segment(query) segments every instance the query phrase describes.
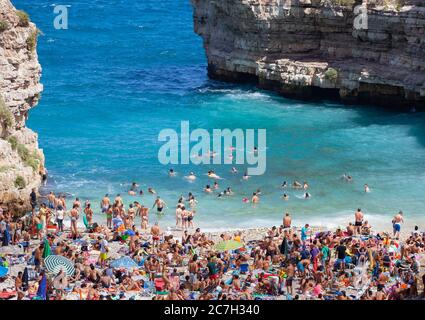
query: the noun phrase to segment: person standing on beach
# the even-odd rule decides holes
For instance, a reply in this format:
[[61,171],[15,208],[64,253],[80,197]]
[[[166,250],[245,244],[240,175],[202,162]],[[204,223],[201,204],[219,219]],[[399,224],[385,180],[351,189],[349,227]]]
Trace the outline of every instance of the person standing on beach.
[[35,212],[36,203],[37,205],[37,199],[36,190],[37,189],[33,188],[30,194],[30,203],[32,208],[32,212],[33,216]]
[[151,227],[152,243],[154,250],[156,245],[157,246],[159,247],[160,239],[160,228],[158,224],[158,222],[155,222],[154,226]]
[[176,227],[180,227],[182,219],[182,207],[179,202],[179,204],[178,204],[175,212],[176,222]]
[[110,200],[107,193],[106,195],[105,193],[105,195],[101,201],[100,205],[102,212],[103,213],[107,212],[108,208],[109,209],[110,204]]
[[91,209],[91,205],[92,204],[88,203],[85,208],[84,210],[84,214],[85,213],[88,225],[91,225],[92,224],[93,210]]
[[113,211],[113,207],[110,205],[109,205],[106,211],[107,224],[107,228],[111,228],[112,226]]
[[399,213],[395,215],[392,221],[393,225],[393,236],[398,240],[400,235],[401,225],[404,221],[403,216],[403,212],[401,211],[399,211]]
[[359,207],[355,213],[355,230],[356,234],[360,234],[361,232],[361,228],[363,224],[363,220],[364,216],[360,208]]
[[149,208],[142,206],[141,209],[141,228],[144,230],[146,230],[148,226],[149,222],[149,219],[148,214]]
[[78,235],[77,224],[79,216],[78,208],[78,204],[74,203],[73,208],[70,212],[71,222],[71,233],[73,238],[76,238]]
[[304,245],[307,239],[309,233],[310,235],[310,228],[309,224],[305,224],[305,225],[301,230],[301,239],[303,243]]
[[77,197],[74,202],[73,204],[73,208],[75,208],[78,212],[80,214],[82,210],[82,206],[80,201],[78,197]]
[[56,219],[58,226],[58,231],[63,232],[63,222],[65,214],[65,213],[62,206],[60,205],[59,205],[56,210]]
[[336,246],[337,260],[337,264],[339,264],[340,269],[344,271],[345,269],[345,262],[346,252],[347,248],[342,241],[341,241],[337,247]]
[[108,242],[106,239],[102,238],[99,235],[98,239],[100,243],[100,254],[99,258],[101,267],[104,268],[106,263],[107,258],[107,252],[109,251]]
[[56,209],[56,199],[55,195],[53,191],[51,191],[47,197],[48,201],[48,207],[51,209]]

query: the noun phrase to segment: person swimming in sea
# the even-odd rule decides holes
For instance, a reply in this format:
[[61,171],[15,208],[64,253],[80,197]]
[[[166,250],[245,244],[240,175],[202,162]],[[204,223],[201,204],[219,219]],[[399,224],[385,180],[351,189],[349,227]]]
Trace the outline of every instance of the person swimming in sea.
[[353,180],[351,176],[346,174],[345,173],[342,177],[343,180],[347,182],[351,182]]
[[248,171],[245,171],[243,176],[242,179],[247,180],[250,178],[250,177],[247,172]]
[[149,187],[148,190],[148,192],[152,194],[156,194],[156,192],[153,188]]
[[174,169],[170,168],[172,169],[169,169],[168,175],[171,177],[176,175],[176,171],[175,173]]
[[152,210],[156,205],[157,209],[157,213],[159,214],[162,213],[163,210],[166,205],[165,201],[164,201],[158,196],[154,203],[153,207],[152,205]]
[[213,191],[212,192],[211,188],[209,184],[205,186],[207,187],[204,188],[204,192],[208,193],[212,193]]
[[303,189],[306,190],[310,187],[309,186],[307,182],[304,182],[303,185]]
[[232,167],[231,172],[234,173],[238,173],[238,170],[234,167]]
[[296,181],[294,181],[292,185],[293,188],[298,189],[302,188],[302,184],[300,182]]
[[225,190],[224,189],[224,194],[229,196],[234,194],[230,187],[226,187],[228,188]]
[[137,194],[137,190],[138,184],[136,182],[132,182],[132,184],[129,191],[128,192],[129,195],[135,196]]
[[194,173],[192,172],[191,171],[189,175],[185,177],[186,179],[192,181],[196,180],[196,177]]
[[219,184],[215,181],[213,185],[213,189],[217,190],[219,188]]
[[281,186],[281,188],[287,188],[287,181],[284,181]]
[[216,179],[221,179],[219,175],[218,177],[217,173],[216,175],[214,171],[210,170],[207,174],[209,178]]
[[367,183],[366,185],[365,183],[364,188],[365,193],[369,193],[370,191],[370,189]]
[[251,202],[255,204],[259,202],[260,199],[258,195],[254,192],[251,199]]
[[285,201],[289,200],[289,197],[285,192],[282,197]]
[[304,195],[304,199],[309,199],[311,196],[307,191]]

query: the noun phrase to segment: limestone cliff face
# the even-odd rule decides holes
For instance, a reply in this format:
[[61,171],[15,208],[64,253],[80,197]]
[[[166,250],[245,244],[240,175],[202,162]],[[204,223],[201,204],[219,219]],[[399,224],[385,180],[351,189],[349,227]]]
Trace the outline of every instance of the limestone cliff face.
[[354,11],[355,6],[363,4],[361,0],[191,0],[194,10],[194,29],[203,39],[208,61],[209,76],[216,79],[231,81],[255,81],[260,87],[275,90],[285,95],[306,98],[324,94],[337,96],[347,102],[382,104],[390,107],[425,108],[425,1],[413,0],[370,0],[365,5],[367,9],[367,29],[363,30],[354,27],[355,16]]
[[41,69],[36,52],[37,32],[36,26],[30,22],[25,13],[18,12],[8,0],[0,0],[0,205],[9,208],[15,215],[29,209],[29,194],[33,187],[38,188],[41,182],[40,171],[44,164],[44,157],[42,152],[38,147],[37,134],[25,127],[29,110],[36,105],[43,87],[40,83]]

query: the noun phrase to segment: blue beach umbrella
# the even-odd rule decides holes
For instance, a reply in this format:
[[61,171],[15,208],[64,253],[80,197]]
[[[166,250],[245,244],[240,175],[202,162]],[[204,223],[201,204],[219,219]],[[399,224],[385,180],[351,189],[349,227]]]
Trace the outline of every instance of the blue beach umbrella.
[[125,269],[137,268],[138,266],[136,262],[134,260],[127,256],[124,256],[120,258],[111,262],[110,265],[113,268],[127,268]]

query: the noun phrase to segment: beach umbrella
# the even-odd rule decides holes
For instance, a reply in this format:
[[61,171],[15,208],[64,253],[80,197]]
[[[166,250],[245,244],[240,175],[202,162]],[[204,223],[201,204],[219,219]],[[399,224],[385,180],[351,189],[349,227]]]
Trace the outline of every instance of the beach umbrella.
[[125,269],[137,268],[138,266],[138,265],[134,260],[127,256],[123,256],[123,257],[118,259],[111,262],[110,265],[113,268],[127,268]]
[[223,241],[216,244],[214,248],[218,251],[223,251],[236,250],[240,248],[244,247],[244,244],[240,242],[232,240],[227,240],[229,241]]
[[51,250],[50,245],[47,239],[45,239],[44,242],[44,246],[43,253],[42,257],[44,258],[48,257],[51,253]]
[[6,276],[9,270],[8,268],[1,266],[0,267],[0,277],[2,277]]
[[54,274],[58,274],[60,270],[64,270],[68,276],[72,276],[74,274],[75,270],[74,266],[72,261],[71,261],[65,257],[58,255],[49,255],[44,261],[44,263],[48,271],[54,273]]

